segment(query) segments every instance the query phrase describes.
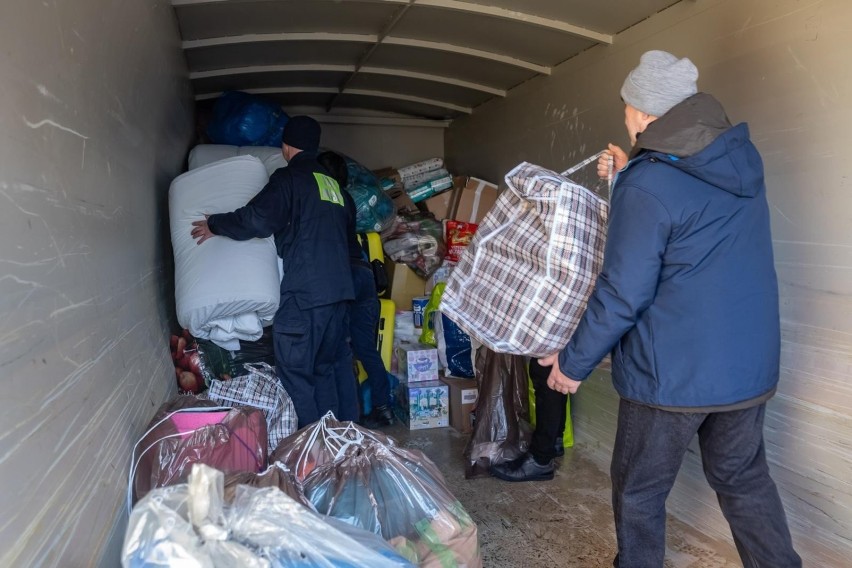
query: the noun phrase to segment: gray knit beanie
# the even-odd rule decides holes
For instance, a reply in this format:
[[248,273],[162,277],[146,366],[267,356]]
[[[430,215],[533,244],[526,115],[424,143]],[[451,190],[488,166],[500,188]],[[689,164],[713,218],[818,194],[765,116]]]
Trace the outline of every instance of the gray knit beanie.
[[679,59],[668,52],[658,50],[646,51],[641,57],[639,65],[628,74],[621,89],[621,97],[624,102],[643,112],[656,117],[662,116],[673,107],[689,97],[697,93],[698,70],[688,58]]

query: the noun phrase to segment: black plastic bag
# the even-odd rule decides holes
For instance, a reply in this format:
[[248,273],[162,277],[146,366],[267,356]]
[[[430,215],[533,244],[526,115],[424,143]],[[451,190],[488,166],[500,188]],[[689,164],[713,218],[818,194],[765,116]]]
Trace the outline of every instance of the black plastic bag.
[[479,389],[479,393],[475,408],[473,433],[464,451],[466,478],[489,475],[490,466],[514,460],[528,450],[533,428],[529,421],[527,374],[524,357],[493,352],[485,347],[480,347],[477,352],[475,373]]

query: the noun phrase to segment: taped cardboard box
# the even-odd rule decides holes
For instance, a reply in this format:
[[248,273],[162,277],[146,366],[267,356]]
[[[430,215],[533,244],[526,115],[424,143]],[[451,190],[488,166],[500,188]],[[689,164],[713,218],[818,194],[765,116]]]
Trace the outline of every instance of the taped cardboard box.
[[468,433],[472,432],[473,420],[473,412],[478,396],[478,389],[476,379],[470,379],[450,377],[442,377],[440,380],[449,387],[449,425],[462,433]]
[[454,178],[453,199],[452,206],[447,218],[472,223],[479,223],[495,203],[499,194],[498,185],[473,177],[458,176]]
[[418,204],[418,207],[425,205],[426,210],[434,215],[436,219],[441,220],[448,218],[452,203],[454,194],[452,190],[448,190],[440,193],[425,200]]

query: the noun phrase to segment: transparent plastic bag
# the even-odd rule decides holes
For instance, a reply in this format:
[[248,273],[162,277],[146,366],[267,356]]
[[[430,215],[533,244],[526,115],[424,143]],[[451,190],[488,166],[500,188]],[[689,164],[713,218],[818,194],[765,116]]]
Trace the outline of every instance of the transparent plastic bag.
[[383,445],[366,439],[360,446],[350,448],[342,458],[318,467],[304,481],[305,493],[319,512],[379,535],[392,544],[400,554],[421,566],[433,565],[448,568],[481,566],[476,525],[450,491],[437,467],[422,452]]
[[222,407],[213,402],[190,395],[182,395],[161,406],[145,433],[134,447],[128,481],[128,508],[152,489],[184,482],[194,464],[201,463],[221,469],[227,473],[244,471],[259,472],[266,468],[268,448],[265,417],[261,411],[249,408],[234,408]]
[[188,483],[155,490],[138,503],[130,517],[122,551],[122,566],[129,568],[164,566],[184,566],[204,568],[247,567],[345,567],[408,568],[412,565],[373,536],[351,527],[344,531],[296,502],[276,488],[238,487],[233,505],[224,504],[223,474],[216,470],[199,464],[194,466]]
[[372,440],[384,445],[396,445],[394,440],[382,434],[357,425],[353,422],[336,420],[333,413],[329,411],[318,421],[305,427],[281,442],[271,456],[269,460],[280,462],[296,475],[297,479],[303,480],[321,465],[341,458],[349,448],[362,445],[365,440]]
[[443,228],[441,222],[437,221],[431,213],[418,213],[414,214],[404,213],[396,216],[393,222],[381,235],[384,251],[394,262],[406,264],[422,278],[427,279],[442,265],[446,252],[446,248],[443,237]]

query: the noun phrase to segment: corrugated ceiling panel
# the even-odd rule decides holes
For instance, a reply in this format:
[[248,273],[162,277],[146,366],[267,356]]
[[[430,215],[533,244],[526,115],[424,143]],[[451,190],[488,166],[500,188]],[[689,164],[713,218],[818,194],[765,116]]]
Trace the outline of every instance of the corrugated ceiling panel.
[[614,34],[678,2],[679,0],[530,0],[466,0],[472,4],[491,6],[524,13],[551,18],[603,33]]
[[436,74],[466,80],[504,89],[509,88],[535,76],[535,72],[498,62],[489,61],[478,57],[414,47],[381,45],[370,60],[370,65],[382,67],[397,67],[419,72]]
[[358,95],[344,94],[335,101],[335,108],[342,107],[362,108],[392,112],[413,116],[432,119],[439,119],[454,118],[458,113],[453,111],[419,103],[401,100],[367,97]]
[[399,6],[391,3],[331,2],[314,0],[297,2],[222,2],[176,7],[182,36],[184,40],[258,33],[295,32],[363,33],[376,34]]
[[504,19],[431,8],[421,8],[414,6],[393,30],[393,37],[404,37],[448,43],[502,54],[538,64],[552,66],[565,60],[595,43],[562,32]]
[[281,87],[310,86],[327,88],[338,87],[350,73],[344,72],[321,71],[300,71],[294,72],[255,73],[193,79],[192,84],[196,95],[231,90]]
[[403,77],[362,73],[355,76],[348,86],[353,89],[363,89],[380,90],[443,100],[462,106],[476,106],[493,97],[490,93],[480,92],[457,86]]
[[198,71],[254,65],[299,64],[303,63],[326,64],[351,64],[363,53],[367,44],[343,42],[303,41],[289,41],[285,42],[263,42],[199,48],[186,50],[187,62],[191,71]]

